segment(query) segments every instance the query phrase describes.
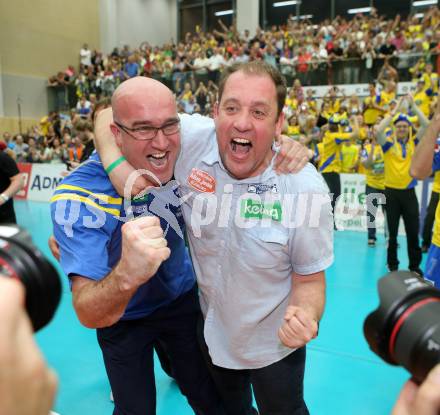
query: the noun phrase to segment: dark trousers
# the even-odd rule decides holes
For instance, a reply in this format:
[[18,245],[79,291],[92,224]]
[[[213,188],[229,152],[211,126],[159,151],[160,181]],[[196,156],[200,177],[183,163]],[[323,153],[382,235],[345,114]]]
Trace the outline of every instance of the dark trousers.
[[222,414],[220,400],[201,353],[197,338],[197,322],[200,317],[197,289],[194,288],[167,306],[144,318],[133,320],[121,321],[110,327],[97,330],[98,341],[102,350],[106,369],[112,390],[115,404],[114,415],[154,415],[156,411],[156,394],[153,357],[153,345],[159,341],[164,348],[170,360],[172,373],[182,392],[197,415]]
[[341,187],[340,174],[335,172],[330,172],[328,173],[322,173],[322,175],[328,186],[332,197],[331,203],[333,214],[334,216],[335,214],[335,208],[337,200],[341,194]]
[[376,240],[376,219],[377,209],[380,204],[385,215],[385,205],[386,201],[385,196],[383,190],[374,188],[366,185],[366,190],[367,212],[367,218],[368,240]]
[[397,269],[399,264],[397,253],[397,237],[400,217],[403,218],[407,240],[407,246],[409,261],[409,269],[412,270],[419,268],[421,262],[422,256],[420,247],[418,234],[419,230],[419,208],[418,201],[416,196],[415,189],[399,189],[385,188],[386,204],[386,211],[389,233],[389,237],[387,257],[388,265],[390,269]]
[[423,232],[422,237],[423,235],[423,246],[429,247],[431,244],[433,224],[434,224],[437,205],[439,201],[439,193],[432,191],[430,201],[427,209],[426,216],[424,220]]
[[216,84],[218,83],[220,76],[220,72],[219,70],[215,70],[213,71],[208,71],[208,80],[209,80]]
[[17,222],[15,212],[13,208],[14,207],[7,206],[5,209],[4,206],[0,206],[0,223],[3,224],[16,224]]
[[203,320],[199,319],[198,334],[202,351],[213,379],[222,398],[227,415],[252,415],[256,413],[252,406],[252,389],[258,406],[259,415],[308,415],[309,412],[303,398],[303,386],[306,352],[306,348],[304,347],[293,352],[280,361],[259,369],[237,370],[223,368],[213,364],[203,335]]

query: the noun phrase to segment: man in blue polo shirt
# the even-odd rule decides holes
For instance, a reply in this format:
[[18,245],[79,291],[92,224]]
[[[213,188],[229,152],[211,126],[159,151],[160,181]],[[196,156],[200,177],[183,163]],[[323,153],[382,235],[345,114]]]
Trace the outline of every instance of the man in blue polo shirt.
[[[80,321],[87,327],[96,328],[115,402],[114,415],[130,414],[137,415],[154,414],[156,404],[153,359],[153,344],[160,341],[170,359],[172,372],[181,390],[196,414],[222,414],[218,397],[203,360],[196,338],[196,325],[200,312],[194,274],[183,240],[184,223],[179,209],[161,202],[166,200],[172,203],[175,189],[166,186],[155,190],[142,199],[127,203],[116,193],[98,156],[94,154],[89,160],[72,173],[58,186],[52,199],[51,210],[55,237],[59,245],[61,266],[70,280],[74,307]],[[174,99],[170,91],[158,82],[135,79],[122,84],[111,99],[115,122],[111,127],[117,143],[124,157],[135,167],[149,172],[155,180],[166,183],[171,179],[176,158],[180,150],[179,123]],[[143,216],[145,212],[156,212],[161,208],[166,210],[159,215]],[[173,219],[167,224],[166,217]]]

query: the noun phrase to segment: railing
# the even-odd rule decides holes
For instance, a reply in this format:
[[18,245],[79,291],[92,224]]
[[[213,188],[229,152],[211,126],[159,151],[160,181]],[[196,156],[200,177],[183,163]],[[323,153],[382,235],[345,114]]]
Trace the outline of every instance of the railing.
[[76,86],[72,84],[67,84],[69,85],[49,86],[47,87],[48,103],[49,111],[66,111],[77,106],[78,97],[76,91]]
[[[292,85],[294,79],[298,78],[304,86],[317,86],[337,84],[352,84],[367,83],[377,80],[379,74],[385,63],[385,59],[377,58],[372,60],[371,67],[367,67],[367,59],[344,59],[338,60],[332,59],[319,61],[315,60],[308,64],[306,72],[299,71],[300,64],[290,65],[282,64],[277,66],[286,78],[288,86]],[[200,82],[207,84],[209,80],[217,83],[220,75],[219,71],[204,73],[197,71],[187,71],[189,72],[153,73],[151,77],[162,82],[178,94],[183,88],[185,82],[190,82],[194,91]],[[435,72],[437,67],[437,54],[416,54],[400,53],[389,60],[390,65],[397,71],[399,83],[410,81],[413,77],[409,69],[415,67],[418,61],[423,57],[434,64]],[[48,92],[49,110],[66,110],[75,107],[78,99],[75,85],[66,85],[64,86],[52,86],[47,88]],[[107,91],[107,95],[112,94]]]
[[[298,63],[296,66],[288,65],[280,65],[279,68],[286,78],[289,86],[295,78],[299,78],[303,86],[317,86],[335,84],[351,84],[368,83],[377,80],[381,70],[384,66],[385,62],[385,58],[378,58],[372,59],[370,66],[366,65],[369,63],[367,59],[359,59],[351,58],[349,59],[312,61],[305,72],[298,71]],[[417,65],[417,62],[423,57],[434,64],[434,68],[437,68],[437,55],[415,54],[401,53],[390,58],[389,63],[397,72],[399,82],[407,82],[412,80],[413,76],[409,70]]]

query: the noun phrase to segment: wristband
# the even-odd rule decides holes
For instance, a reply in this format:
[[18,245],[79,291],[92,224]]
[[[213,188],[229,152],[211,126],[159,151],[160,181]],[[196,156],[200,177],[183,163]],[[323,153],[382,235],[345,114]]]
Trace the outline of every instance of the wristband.
[[3,200],[5,203],[9,201],[8,200],[11,198],[9,196],[4,193],[0,194],[0,196]]
[[127,160],[126,159],[124,156],[122,156],[116,160],[108,166],[105,170],[108,175],[117,167],[123,162]]

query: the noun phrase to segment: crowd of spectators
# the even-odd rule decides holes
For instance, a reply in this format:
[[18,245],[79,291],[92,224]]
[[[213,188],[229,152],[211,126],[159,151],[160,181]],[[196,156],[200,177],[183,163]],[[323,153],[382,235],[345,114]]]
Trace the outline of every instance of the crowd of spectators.
[[[99,102],[106,106],[115,88],[126,79],[137,75],[153,77],[162,81],[175,91],[179,112],[209,114],[216,99],[218,78],[223,67],[238,62],[261,59],[278,66],[290,81],[290,90],[285,107],[286,119],[285,134],[306,143],[318,154],[318,145],[330,117],[336,114],[344,120],[357,118],[360,128],[359,140],[343,147],[344,172],[363,172],[358,157],[364,144],[374,132],[374,125],[395,106],[398,82],[407,79],[414,80],[416,101],[429,116],[438,88],[438,79],[434,70],[440,43],[440,10],[434,6],[421,18],[411,16],[404,20],[397,16],[393,21],[380,17],[375,9],[368,15],[358,15],[349,21],[341,17],[315,25],[308,21],[298,21],[289,16],[285,25],[272,27],[267,32],[257,29],[254,37],[246,30],[240,34],[234,26],[226,27],[219,19],[219,29],[206,34],[197,29],[193,34],[188,33],[183,42],[154,47],[145,42],[135,50],[126,45],[120,50],[116,47],[110,55],[90,50],[86,44],[80,50],[80,64],[77,70],[73,65],[49,79],[49,86],[57,91],[62,102],[58,107],[65,111],[53,111],[31,130],[13,137],[5,133],[3,139],[11,155],[19,162],[67,163],[73,165],[86,157],[93,146],[92,114]],[[315,99],[313,88],[302,88],[310,84],[317,85],[316,78],[320,73],[330,78],[329,84],[342,83],[354,83],[360,80],[365,69],[371,82],[369,96],[364,99],[354,95],[346,97],[343,88],[330,86],[324,99]],[[74,88],[75,102],[72,106],[66,100],[66,87]],[[375,75],[373,69],[375,61],[381,61]],[[334,70],[340,62],[345,63],[338,71]],[[360,66],[354,62],[359,59]],[[319,164],[319,155],[315,161]]]
[[64,163],[70,168],[74,168],[89,157],[94,150],[93,131],[93,117],[97,110],[110,106],[110,98],[104,99],[95,104],[81,98],[87,102],[81,104],[82,108],[86,106],[94,111],[83,113],[74,109],[68,114],[64,114],[54,111],[41,119],[39,124],[31,128],[24,134],[17,134],[13,137],[9,132],[5,132],[0,140],[0,150],[6,151],[16,162],[35,163],[48,163],[57,164]]
[[[91,51],[86,43],[80,51],[80,64],[77,69],[71,65],[49,79],[49,86],[54,88],[58,109],[68,109],[82,96],[109,97],[118,85],[127,78],[139,75],[152,77],[162,81],[179,95],[188,81],[194,93],[202,81],[205,88],[210,89],[208,81],[216,82],[222,68],[235,62],[262,59],[274,65],[279,65],[287,79],[298,78],[303,85],[333,84],[367,82],[375,80],[386,59],[401,81],[412,79],[409,69],[427,60],[437,59],[440,37],[439,23],[440,13],[437,7],[432,7],[422,18],[412,15],[404,20],[398,14],[393,21],[380,16],[374,8],[370,14],[360,14],[349,20],[341,17],[315,24],[307,20],[295,20],[291,15],[284,25],[274,26],[265,31],[258,28],[253,36],[247,29],[239,34],[234,25],[227,27],[219,20],[219,29],[207,34],[198,29],[193,33],[187,33],[184,40],[176,44],[170,43],[161,46],[151,46],[147,41],[134,50],[127,45],[121,49],[116,48],[108,55],[96,50]],[[66,94],[66,85],[70,93]]]

